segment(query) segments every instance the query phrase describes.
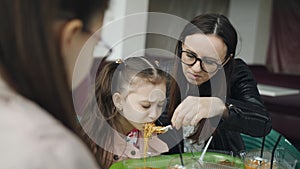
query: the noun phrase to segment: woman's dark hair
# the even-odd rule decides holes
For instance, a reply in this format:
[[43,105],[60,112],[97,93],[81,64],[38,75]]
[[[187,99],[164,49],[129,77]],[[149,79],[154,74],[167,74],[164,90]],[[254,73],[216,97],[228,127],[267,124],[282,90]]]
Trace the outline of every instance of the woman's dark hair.
[[[174,111],[181,101],[181,100],[187,96],[181,96],[179,86],[185,88],[188,83],[182,71],[181,62],[180,63],[182,44],[184,43],[187,36],[195,34],[215,35],[218,37],[224,42],[227,47],[227,52],[225,58],[228,62],[224,65],[224,69],[226,81],[226,86],[220,86],[220,90],[215,92],[220,94],[215,95],[222,95],[224,91],[221,89],[227,88],[227,93],[224,95],[229,95],[230,91],[230,81],[231,73],[233,69],[234,62],[234,58],[236,53],[237,39],[237,33],[235,29],[228,19],[224,15],[218,14],[203,14],[196,17],[187,24],[181,34],[177,44],[175,52],[177,56],[175,60],[174,68],[175,80],[173,79],[170,84],[171,84],[170,91],[170,99],[171,101],[168,108],[169,116],[171,118]],[[197,87],[201,93],[203,91],[205,92],[204,96],[212,96],[207,91],[211,92],[210,85],[210,81],[204,83]],[[221,72],[222,71],[218,71],[212,78],[218,78]],[[202,120],[197,127],[201,128],[200,126],[204,124]]]
[[236,56],[235,55],[237,43],[237,33],[235,29],[228,19],[228,18],[223,15],[219,14],[204,14],[196,17],[188,24],[185,27],[182,33],[181,33],[179,41],[183,42],[184,44],[185,39],[187,36],[199,33],[200,34],[204,34],[208,35],[210,34],[215,35],[222,39],[225,44],[226,44],[227,48],[227,56],[230,56],[232,53],[232,57]]
[[43,108],[60,121],[68,128],[77,133],[77,127],[76,116],[72,100],[72,94],[67,79],[65,64],[61,53],[60,44],[61,27],[57,29],[55,25],[58,20],[65,21],[69,19],[77,18],[82,20],[85,26],[89,24],[89,18],[96,13],[103,17],[104,12],[108,5],[108,0],[1,0],[0,5],[0,70],[1,75],[12,89],[16,91],[25,97],[33,101]]

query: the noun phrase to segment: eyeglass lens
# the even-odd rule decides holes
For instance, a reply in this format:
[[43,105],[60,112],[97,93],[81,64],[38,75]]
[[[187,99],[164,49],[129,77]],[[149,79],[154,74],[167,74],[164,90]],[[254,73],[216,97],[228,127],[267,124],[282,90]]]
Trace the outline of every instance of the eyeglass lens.
[[193,66],[197,61],[200,61],[200,65],[202,70],[209,73],[214,72],[218,69],[219,65],[218,63],[212,60],[207,59],[203,59],[197,58],[198,57],[194,54],[190,52],[186,51],[182,51],[181,61],[185,64],[189,66]]

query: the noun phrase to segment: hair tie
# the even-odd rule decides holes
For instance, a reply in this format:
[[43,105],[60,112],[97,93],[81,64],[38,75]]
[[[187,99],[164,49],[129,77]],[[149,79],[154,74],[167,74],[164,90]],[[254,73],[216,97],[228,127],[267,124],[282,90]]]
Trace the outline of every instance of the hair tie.
[[115,63],[119,64],[123,63],[123,60],[120,58],[116,60]]

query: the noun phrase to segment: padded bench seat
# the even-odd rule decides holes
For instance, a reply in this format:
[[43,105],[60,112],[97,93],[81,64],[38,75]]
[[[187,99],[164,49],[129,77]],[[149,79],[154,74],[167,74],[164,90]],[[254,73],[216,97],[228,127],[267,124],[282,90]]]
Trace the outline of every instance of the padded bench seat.
[[[268,96],[261,96],[264,102],[266,107],[271,115],[273,128],[283,134],[287,138],[300,150],[300,133],[299,129],[300,125],[300,94],[292,94],[294,95],[278,96],[274,97]],[[289,88],[296,89],[300,90],[300,76],[294,75],[276,74],[269,72],[265,66],[257,65],[249,65],[250,68],[255,78],[259,84],[264,84],[269,85]]]

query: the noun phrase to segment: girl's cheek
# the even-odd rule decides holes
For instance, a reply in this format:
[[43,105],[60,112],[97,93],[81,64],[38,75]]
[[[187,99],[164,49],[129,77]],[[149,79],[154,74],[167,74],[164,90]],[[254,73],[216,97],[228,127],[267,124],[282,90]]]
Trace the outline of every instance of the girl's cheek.
[[125,112],[127,113],[124,112],[124,113],[125,118],[131,121],[138,123],[144,123],[147,116],[147,113],[142,113],[144,112],[137,111],[133,109],[129,112]]

